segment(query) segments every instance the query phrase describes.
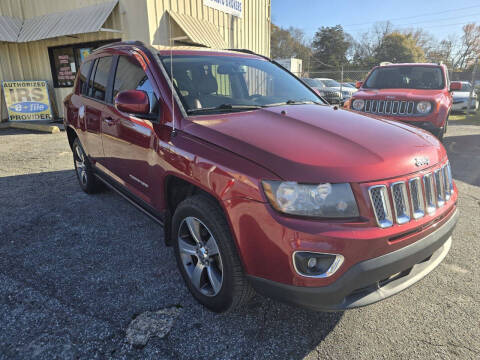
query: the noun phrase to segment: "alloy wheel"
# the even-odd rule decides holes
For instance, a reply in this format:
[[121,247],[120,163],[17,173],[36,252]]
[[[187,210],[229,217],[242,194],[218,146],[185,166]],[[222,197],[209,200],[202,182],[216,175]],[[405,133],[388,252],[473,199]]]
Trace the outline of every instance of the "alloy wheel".
[[186,217],[182,222],[179,229],[178,238],[178,246],[181,260],[185,270],[193,286],[205,296],[215,296],[221,291],[223,280],[223,266],[220,252],[216,241],[208,227],[201,221],[194,217]]
[[85,156],[82,149],[81,150],[80,146],[76,146],[75,151],[75,165],[77,174],[79,179],[83,186],[87,184],[87,176],[85,160]]

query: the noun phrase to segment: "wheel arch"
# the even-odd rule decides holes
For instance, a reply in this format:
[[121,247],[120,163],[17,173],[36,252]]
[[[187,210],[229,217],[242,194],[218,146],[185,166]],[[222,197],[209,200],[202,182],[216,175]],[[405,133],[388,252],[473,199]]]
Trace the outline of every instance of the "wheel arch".
[[175,211],[175,210],[180,203],[187,198],[197,194],[201,194],[209,198],[215,202],[223,212],[225,217],[227,218],[223,207],[220,200],[215,194],[204,189],[202,187],[174,174],[170,174],[165,177],[164,184],[164,195],[166,211],[165,210],[164,221],[165,244],[171,247],[171,234],[172,228],[171,220]]
[[78,136],[76,132],[71,126],[67,126],[66,131],[69,144],[71,150],[73,150],[73,143],[74,141]]

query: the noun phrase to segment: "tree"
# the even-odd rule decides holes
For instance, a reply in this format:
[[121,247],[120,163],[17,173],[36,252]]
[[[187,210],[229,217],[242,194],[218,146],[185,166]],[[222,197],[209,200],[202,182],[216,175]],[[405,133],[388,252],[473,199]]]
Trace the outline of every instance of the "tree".
[[423,49],[415,43],[416,41],[411,34],[405,35],[398,32],[393,32],[383,37],[381,44],[375,49],[375,58],[378,63],[385,61],[392,62],[420,62],[425,61],[425,55]]
[[323,27],[318,30],[315,35],[312,43],[313,51],[313,67],[318,70],[321,69],[327,69],[340,66],[348,62],[347,55],[353,43],[351,36],[345,33],[341,25],[337,25],[332,27]]
[[473,61],[479,56],[480,52],[480,27],[473,23],[464,26],[463,31],[464,33],[461,39],[461,42],[456,53],[453,58],[453,62],[452,66],[456,69],[465,69],[472,65]]
[[272,23],[271,34],[271,58],[278,59],[294,57],[302,59],[304,63],[307,63],[311,55],[311,51],[305,40],[305,36],[302,30],[292,27],[285,29],[277,26]]

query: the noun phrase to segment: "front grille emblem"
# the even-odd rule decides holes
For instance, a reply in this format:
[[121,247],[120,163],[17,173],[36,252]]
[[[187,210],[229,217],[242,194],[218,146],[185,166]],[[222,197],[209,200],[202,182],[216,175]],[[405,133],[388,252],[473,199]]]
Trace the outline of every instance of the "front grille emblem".
[[429,158],[427,157],[421,157],[417,158],[414,158],[415,164],[418,167],[426,165],[429,165]]

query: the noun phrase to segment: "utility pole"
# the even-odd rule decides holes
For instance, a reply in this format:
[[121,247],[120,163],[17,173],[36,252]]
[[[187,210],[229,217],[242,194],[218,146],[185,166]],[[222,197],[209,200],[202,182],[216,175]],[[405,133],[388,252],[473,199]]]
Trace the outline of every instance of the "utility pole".
[[473,108],[471,108],[472,104],[473,97],[473,93],[475,86],[475,80],[478,64],[479,57],[477,54],[474,65],[472,73],[472,77],[471,84],[472,86],[470,91],[469,98],[467,106],[467,112],[472,113],[475,111],[476,103],[473,104]]

